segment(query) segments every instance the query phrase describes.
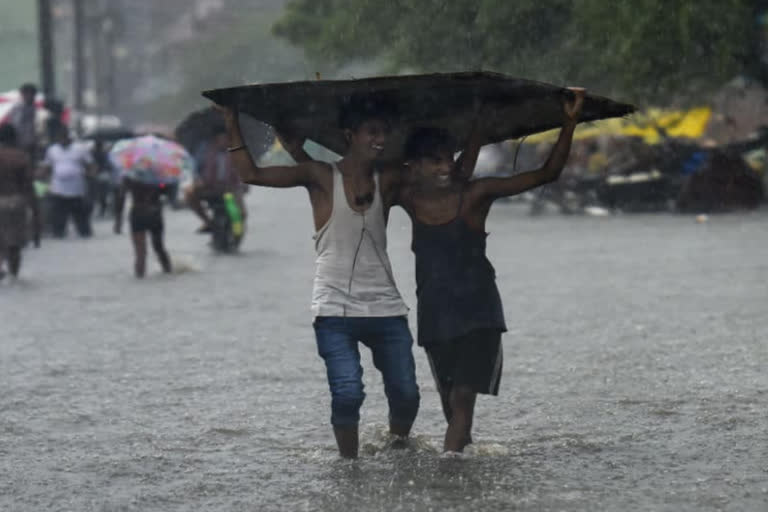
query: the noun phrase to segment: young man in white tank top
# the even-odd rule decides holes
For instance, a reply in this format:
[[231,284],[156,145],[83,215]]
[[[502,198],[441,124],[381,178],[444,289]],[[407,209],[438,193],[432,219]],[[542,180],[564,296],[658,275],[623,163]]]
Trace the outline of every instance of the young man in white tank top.
[[359,411],[365,397],[358,343],[362,343],[371,349],[375,366],[381,372],[389,405],[390,432],[399,438],[407,437],[418,410],[420,399],[412,350],[413,341],[407,322],[407,308],[396,287],[386,250],[386,225],[389,209],[396,199],[400,173],[377,170],[375,162],[385,145],[389,132],[392,110],[385,105],[368,98],[352,98],[343,110],[339,122],[347,137],[348,149],[342,160],[333,164],[308,160],[294,166],[256,167],[243,142],[236,111],[222,107],[227,124],[232,158],[243,182],[253,185],[282,188],[305,187],[309,193],[316,232],[315,238],[317,255],[312,307],[318,352],[325,361],[331,395],[331,420],[340,455],[347,458],[357,458]]

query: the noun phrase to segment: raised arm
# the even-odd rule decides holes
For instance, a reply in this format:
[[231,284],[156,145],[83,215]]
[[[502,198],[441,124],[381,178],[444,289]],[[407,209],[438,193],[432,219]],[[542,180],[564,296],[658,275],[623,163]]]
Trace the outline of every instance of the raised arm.
[[304,149],[305,138],[296,136],[286,130],[277,128],[276,131],[276,136],[284,150],[292,157],[297,164],[313,161],[314,160]]
[[488,127],[490,114],[488,107],[484,105],[475,109],[475,117],[469,138],[454,166],[453,173],[454,177],[461,181],[468,181],[473,175],[480,151],[483,145]]
[[583,105],[585,90],[580,88],[569,88],[573,93],[573,99],[564,101],[564,120],[558,140],[544,165],[540,169],[515,175],[507,178],[486,178],[473,181],[470,187],[470,193],[483,198],[494,199],[518,194],[531,189],[557,180],[561,173],[568,159],[574,132]]
[[301,163],[295,166],[285,166],[257,167],[253,161],[244,143],[238,121],[237,111],[227,107],[220,107],[226,122],[231,152],[232,161],[239,175],[242,182],[253,185],[282,188],[303,186],[310,187],[317,183],[317,171],[321,163],[310,161]]

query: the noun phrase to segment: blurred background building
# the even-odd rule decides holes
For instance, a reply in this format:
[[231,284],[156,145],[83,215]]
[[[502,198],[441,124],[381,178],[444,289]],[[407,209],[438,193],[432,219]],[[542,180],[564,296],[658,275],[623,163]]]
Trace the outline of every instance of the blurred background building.
[[53,60],[55,75],[55,93],[67,104],[91,114],[116,115],[128,125],[150,122],[168,123],[177,120],[187,112],[206,103],[199,95],[200,90],[236,83],[275,80],[291,75],[295,78],[305,74],[302,53],[271,35],[270,26],[280,16],[285,0],[165,0],[161,2],[128,0],[63,0],[31,1],[0,0],[4,16],[0,22],[0,41],[4,49],[0,58],[0,90],[14,89],[23,81],[40,82],[40,56],[38,50],[38,5],[50,3]]

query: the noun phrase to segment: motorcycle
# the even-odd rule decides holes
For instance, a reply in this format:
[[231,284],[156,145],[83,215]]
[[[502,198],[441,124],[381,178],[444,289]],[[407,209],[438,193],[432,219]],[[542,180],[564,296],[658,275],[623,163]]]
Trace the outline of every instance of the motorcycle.
[[211,231],[211,246],[215,251],[223,253],[233,253],[237,251],[242,240],[244,229],[242,214],[238,206],[233,194],[228,192],[208,200],[208,204],[212,214]]

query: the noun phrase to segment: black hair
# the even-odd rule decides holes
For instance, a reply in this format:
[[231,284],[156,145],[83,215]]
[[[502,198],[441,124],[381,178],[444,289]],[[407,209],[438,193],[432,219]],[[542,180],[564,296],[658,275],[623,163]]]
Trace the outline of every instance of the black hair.
[[53,98],[46,98],[44,101],[44,108],[50,112],[54,116],[59,116],[63,113],[64,107],[64,103],[60,100]]
[[0,143],[6,145],[15,146],[17,142],[17,132],[14,126],[10,124],[4,124],[0,126]]
[[374,119],[378,119],[383,120],[389,124],[393,123],[397,117],[397,109],[395,104],[381,97],[370,95],[354,95],[344,98],[340,107],[338,121],[338,126],[343,130],[349,129],[355,131],[366,121]]
[[441,128],[428,126],[415,128],[406,140],[404,148],[404,156],[406,160],[416,160],[427,157],[437,157],[441,152],[446,151],[453,155],[457,148],[457,143],[455,138],[446,130]]
[[25,83],[20,86],[19,91],[19,92],[23,94],[26,93],[37,94],[38,90],[36,85],[32,83]]

